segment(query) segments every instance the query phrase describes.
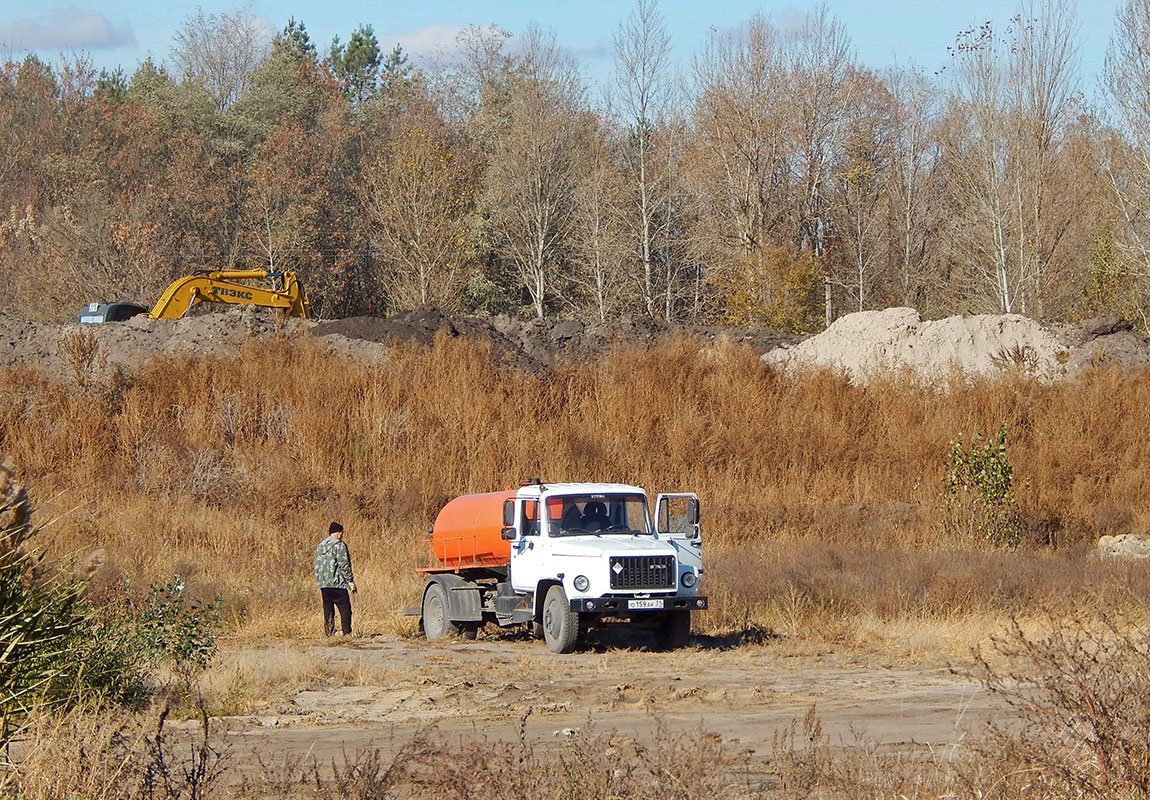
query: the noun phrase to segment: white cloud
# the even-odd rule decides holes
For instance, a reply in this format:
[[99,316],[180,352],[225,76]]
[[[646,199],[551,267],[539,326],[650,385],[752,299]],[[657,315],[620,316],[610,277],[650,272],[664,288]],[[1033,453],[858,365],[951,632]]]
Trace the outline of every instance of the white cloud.
[[129,23],[118,26],[110,22],[102,12],[82,10],[73,5],[54,8],[39,18],[18,20],[0,24],[0,45],[8,49],[31,50],[76,49],[95,49],[134,46],[137,41]]
[[785,35],[797,36],[812,17],[810,13],[791,6],[786,6],[776,12],[773,16],[775,24]]
[[612,43],[605,39],[600,39],[593,44],[581,46],[564,47],[563,50],[573,57],[580,61],[588,61],[608,59],[613,58],[614,51]]
[[427,57],[451,51],[457,48],[457,37],[465,30],[465,26],[436,24],[430,24],[413,31],[383,34],[378,37],[381,52],[388,53],[398,43],[406,53],[416,57]]

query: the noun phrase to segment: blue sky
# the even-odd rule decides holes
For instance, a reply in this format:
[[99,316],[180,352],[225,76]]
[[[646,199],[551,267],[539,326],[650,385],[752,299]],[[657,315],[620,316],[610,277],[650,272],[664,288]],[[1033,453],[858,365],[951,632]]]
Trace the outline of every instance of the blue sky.
[[[309,0],[254,0],[245,5],[277,31],[292,17],[303,21],[322,52],[336,34],[344,40],[359,23],[371,23],[384,50],[398,43],[417,56],[451,44],[457,31],[469,24],[497,24],[516,34],[531,24],[554,30],[560,43],[579,58],[590,81],[601,81],[610,74],[612,33],[631,8],[630,0],[582,0],[576,3],[511,0],[382,3]],[[199,6],[206,12],[231,13],[244,1],[115,0],[55,2],[51,0],[0,0],[0,57],[20,56],[31,50],[52,61],[62,53],[86,53],[98,69],[123,66],[128,73],[146,56],[166,60],[174,30]],[[912,61],[931,71],[947,62],[946,48],[959,30],[991,19],[1003,28],[1016,7],[1014,0],[827,0],[826,6],[844,22],[862,62],[876,68]],[[740,0],[661,0],[660,7],[672,38],[675,60],[685,69],[711,29],[734,28],[759,10],[783,24],[816,7],[816,1],[752,2]],[[1083,89],[1093,96],[1119,0],[1078,0]]]

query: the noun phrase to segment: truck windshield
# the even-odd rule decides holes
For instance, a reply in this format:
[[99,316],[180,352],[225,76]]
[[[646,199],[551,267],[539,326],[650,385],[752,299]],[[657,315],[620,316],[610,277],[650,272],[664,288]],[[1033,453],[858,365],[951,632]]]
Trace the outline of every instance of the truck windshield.
[[640,494],[587,494],[581,495],[552,496],[546,500],[548,532],[552,536],[599,534],[646,534],[650,533],[645,497]]

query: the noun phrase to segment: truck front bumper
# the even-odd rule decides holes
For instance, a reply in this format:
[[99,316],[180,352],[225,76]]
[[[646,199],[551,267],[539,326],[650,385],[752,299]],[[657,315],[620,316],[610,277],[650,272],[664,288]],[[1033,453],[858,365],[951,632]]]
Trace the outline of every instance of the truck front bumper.
[[704,596],[669,596],[646,598],[619,596],[607,596],[609,597],[570,599],[570,607],[572,611],[583,613],[614,614],[619,613],[641,611],[703,610],[708,609],[708,598]]

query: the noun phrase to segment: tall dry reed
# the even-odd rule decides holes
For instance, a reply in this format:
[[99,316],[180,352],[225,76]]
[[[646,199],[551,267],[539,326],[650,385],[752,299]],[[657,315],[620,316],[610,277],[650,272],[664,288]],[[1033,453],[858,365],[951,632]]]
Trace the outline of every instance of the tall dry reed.
[[[0,449],[21,466],[58,521],[49,529],[59,547],[104,546],[111,560],[103,581],[156,579],[177,571],[205,593],[223,592],[232,613],[256,633],[311,631],[310,551],[331,518],[344,521],[361,579],[360,623],[403,629],[394,612],[417,597],[412,550],[441,505],[456,494],[506,487],[527,478],[639,482],[650,490],[695,489],[702,497],[712,592],[768,604],[798,592],[819,607],[837,576],[856,589],[837,606],[887,615],[892,607],[967,614],[970,605],[1013,608],[991,582],[1017,569],[1074,574],[1064,559],[1083,553],[1098,534],[1144,530],[1150,523],[1150,377],[1098,371],[1064,384],[1043,384],[1017,376],[928,387],[894,374],[859,387],[823,371],[793,377],[765,368],[749,349],[683,337],[651,348],[620,348],[592,363],[535,374],[497,367],[479,344],[440,335],[433,346],[396,345],[384,363],[370,366],[332,354],[313,342],[252,342],[238,358],[178,357],[156,359],[117,383],[57,381],[24,369],[0,375]],[[1005,422],[1025,524],[1024,550],[1057,549],[1058,559],[1006,554],[990,557],[987,543],[951,539],[943,532],[941,497],[948,442],[994,431]],[[1115,593],[1145,596],[1145,570],[1099,566]],[[891,583],[879,593],[841,564],[875,564]],[[732,621],[738,614],[720,606],[710,619]],[[801,574],[816,567],[825,574],[813,581]]]

